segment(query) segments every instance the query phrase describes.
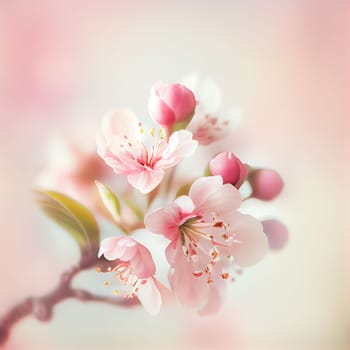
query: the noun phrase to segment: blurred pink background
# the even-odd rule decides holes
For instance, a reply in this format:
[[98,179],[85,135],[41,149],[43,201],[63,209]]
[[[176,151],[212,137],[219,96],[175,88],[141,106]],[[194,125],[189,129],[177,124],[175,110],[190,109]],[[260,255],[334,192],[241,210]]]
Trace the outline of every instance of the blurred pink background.
[[[45,294],[54,287],[60,273],[77,260],[78,252],[71,240],[44,217],[34,203],[31,191],[37,174],[45,164],[48,143],[54,132],[98,127],[102,114],[115,107],[131,107],[141,116],[146,114],[149,89],[156,80],[174,82],[193,72],[216,81],[222,90],[224,107],[241,109],[243,117],[231,143],[247,163],[278,169],[285,179],[286,187],[281,197],[265,206],[255,202],[254,213],[260,217],[274,216],[284,221],[290,230],[290,241],[285,251],[269,254],[263,262],[251,269],[231,288],[226,306],[219,315],[202,319],[185,311],[177,312],[166,310],[153,319],[141,310],[121,310],[108,306],[67,301],[57,307],[54,321],[44,325],[29,317],[15,327],[6,349],[186,349],[321,349],[348,350],[350,346],[350,319],[349,168],[350,144],[347,135],[350,129],[350,2],[334,0],[309,0],[161,1],[16,1],[0,0],[0,152],[2,164],[0,176],[0,272],[1,276],[0,315],[25,296]],[[89,286],[93,278],[83,275],[78,282]]]

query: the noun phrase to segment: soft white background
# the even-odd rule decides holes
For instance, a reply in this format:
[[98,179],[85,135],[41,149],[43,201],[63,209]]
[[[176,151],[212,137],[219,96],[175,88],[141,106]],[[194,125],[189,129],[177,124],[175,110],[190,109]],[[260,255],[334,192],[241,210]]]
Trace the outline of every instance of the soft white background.
[[[6,349],[85,349],[146,348],[173,349],[181,348],[304,349],[348,349],[350,343],[349,262],[349,205],[348,200],[349,144],[347,138],[349,123],[350,4],[345,1],[263,1],[255,0],[215,1],[61,1],[4,1],[0,2],[0,163],[0,235],[1,313],[26,296],[44,293],[54,287],[60,272],[77,260],[77,251],[70,239],[46,220],[33,203],[31,190],[35,176],[44,163],[48,140],[59,129],[99,125],[100,117],[113,107],[131,107],[140,117],[146,114],[149,89],[155,81],[177,82],[190,72],[214,79],[222,90],[223,108],[241,108],[243,120],[233,135],[229,147],[249,163],[278,169],[286,181],[285,190],[279,199],[266,205],[255,204],[253,210],[259,217],[276,216],[286,223],[290,231],[290,243],[283,252],[268,255],[261,264],[245,272],[243,276],[230,290],[227,303],[222,313],[212,318],[201,319],[183,310],[165,310],[159,317],[151,318],[142,310],[120,310],[107,306],[69,301],[57,307],[54,321],[44,325],[29,318],[17,325]],[[102,287],[92,277],[82,276],[81,282],[97,290]]]

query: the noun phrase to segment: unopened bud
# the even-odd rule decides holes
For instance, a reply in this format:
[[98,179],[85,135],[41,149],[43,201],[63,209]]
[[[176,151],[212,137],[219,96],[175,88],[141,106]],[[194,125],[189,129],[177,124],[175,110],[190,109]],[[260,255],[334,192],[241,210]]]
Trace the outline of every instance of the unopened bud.
[[151,118],[159,125],[167,129],[172,129],[177,122],[186,127],[193,117],[196,105],[196,100],[192,91],[180,84],[166,84],[159,82],[152,87],[148,107]]
[[248,174],[247,167],[231,152],[224,152],[219,154],[212,159],[209,164],[209,168],[212,175],[218,175],[222,177],[224,183],[229,183],[233,185],[238,189],[243,183],[246,179]]
[[281,177],[276,171],[268,169],[259,169],[253,171],[249,176],[249,181],[252,188],[252,195],[250,196],[263,200],[268,201],[273,199],[279,195],[282,190],[284,186],[283,181]]

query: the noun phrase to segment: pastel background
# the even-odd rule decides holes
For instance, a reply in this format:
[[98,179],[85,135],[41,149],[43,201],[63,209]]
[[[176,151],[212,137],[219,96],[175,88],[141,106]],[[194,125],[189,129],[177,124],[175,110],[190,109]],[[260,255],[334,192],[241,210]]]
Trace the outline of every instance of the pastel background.
[[[143,1],[38,1],[0,0],[0,256],[0,315],[25,296],[45,294],[54,287],[61,272],[76,261],[78,253],[72,241],[45,218],[34,203],[31,191],[37,174],[45,164],[49,140],[58,131],[73,130],[77,133],[97,127],[103,114],[114,107],[131,107],[141,116],[146,113],[149,90],[155,81],[174,82],[193,72],[216,81],[222,90],[223,108],[241,108],[242,120],[232,137],[231,147],[248,163],[277,169],[285,179],[286,187],[281,197],[267,205],[254,204],[253,211],[260,217],[276,216],[285,222],[290,231],[290,242],[284,251],[270,254],[257,266],[246,271],[241,279],[231,287],[226,306],[219,315],[201,319],[184,311],[166,310],[154,319],[141,310],[121,310],[108,306],[67,301],[57,307],[54,320],[45,325],[29,317],[17,325],[5,349],[214,349],[307,349],[348,350],[350,346],[350,312],[349,167],[350,145],[348,140],[350,103],[350,1],[323,0]],[[95,283],[93,276],[82,276],[80,283],[88,285]]]

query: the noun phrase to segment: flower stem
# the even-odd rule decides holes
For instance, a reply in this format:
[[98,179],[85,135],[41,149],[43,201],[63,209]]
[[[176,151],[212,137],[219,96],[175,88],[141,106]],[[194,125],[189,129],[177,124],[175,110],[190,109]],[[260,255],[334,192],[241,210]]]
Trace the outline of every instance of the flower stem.
[[38,320],[42,322],[46,322],[50,321],[53,315],[53,309],[55,305],[67,299],[71,298],[79,300],[83,302],[99,302],[121,307],[131,307],[139,304],[138,300],[129,300],[123,299],[121,300],[114,297],[107,297],[96,295],[84,290],[71,288],[72,279],[81,271],[91,268],[97,262],[97,258],[91,256],[88,260],[82,259],[80,263],[62,274],[58,285],[53,291],[45,295],[38,297],[28,297],[10,309],[0,320],[0,346],[8,340],[10,332],[17,322],[26,317],[32,315]]

